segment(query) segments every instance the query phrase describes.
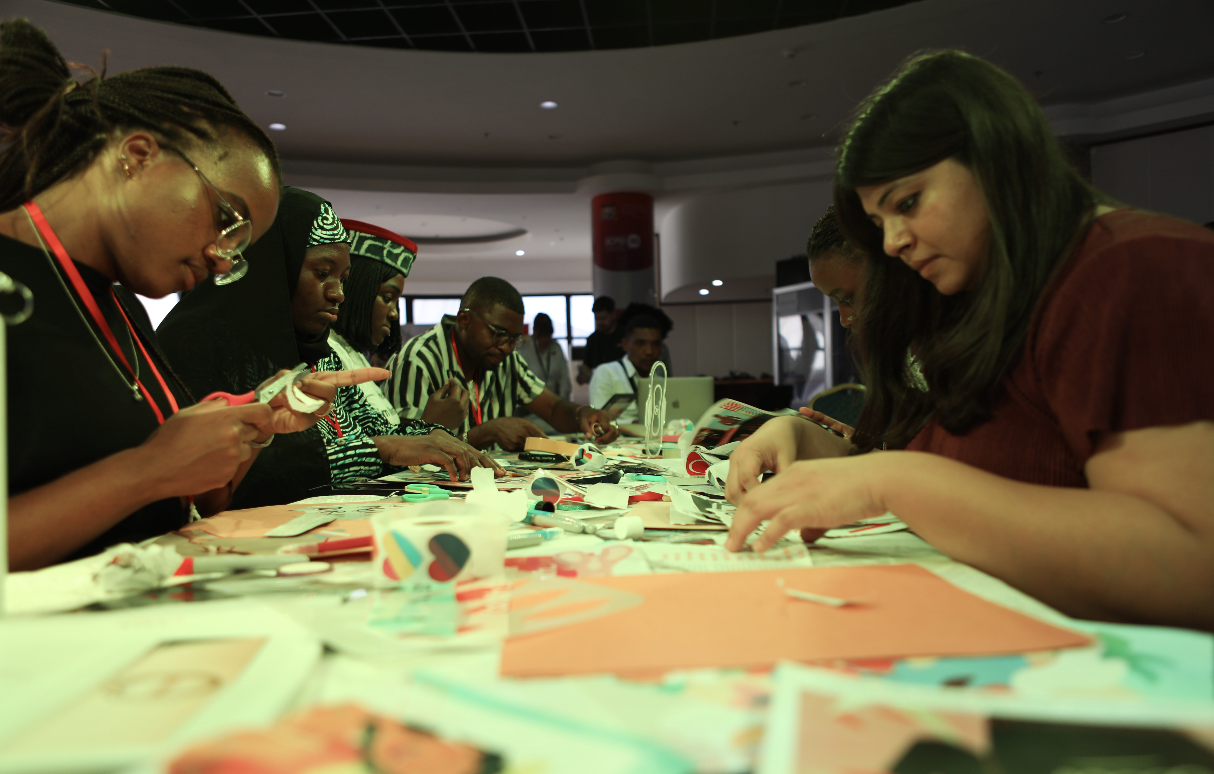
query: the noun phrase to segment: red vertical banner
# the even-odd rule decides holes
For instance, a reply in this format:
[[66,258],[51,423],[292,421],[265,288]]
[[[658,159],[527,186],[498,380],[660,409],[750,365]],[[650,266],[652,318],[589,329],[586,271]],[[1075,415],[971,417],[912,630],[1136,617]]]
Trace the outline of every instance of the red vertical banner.
[[657,300],[654,271],[654,246],[653,199],[648,193],[606,193],[593,197],[592,204],[593,283],[595,296],[610,295],[621,308],[632,302],[655,304]]
[[651,268],[654,262],[653,235],[653,200],[650,195],[639,193],[611,193],[597,196],[592,199],[593,217],[593,259],[596,266],[609,271],[634,271]]

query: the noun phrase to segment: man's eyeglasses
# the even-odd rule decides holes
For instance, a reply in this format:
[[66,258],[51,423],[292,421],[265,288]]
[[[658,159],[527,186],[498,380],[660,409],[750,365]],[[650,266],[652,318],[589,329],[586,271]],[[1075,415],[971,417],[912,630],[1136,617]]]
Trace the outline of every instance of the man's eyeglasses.
[[167,145],[160,146],[177,154],[197,173],[204,183],[212,189],[218,198],[220,211],[226,219],[226,224],[222,225],[214,246],[217,256],[224,259],[235,259],[228,272],[215,276],[214,281],[217,285],[229,284],[238,280],[247,273],[248,265],[242,254],[251,242],[253,230],[251,221],[241,216],[197,166],[180,149]]
[[494,325],[488,322],[471,308],[465,308],[464,310],[475,316],[489,329],[493,336],[493,343],[497,346],[501,346],[508,343],[513,347],[517,347],[520,342],[524,338],[525,334],[512,335],[504,329]]

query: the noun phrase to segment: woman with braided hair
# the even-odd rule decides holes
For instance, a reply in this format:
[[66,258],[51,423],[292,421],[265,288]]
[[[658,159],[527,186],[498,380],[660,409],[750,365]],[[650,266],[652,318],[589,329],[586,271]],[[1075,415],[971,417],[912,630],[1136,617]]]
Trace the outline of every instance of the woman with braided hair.
[[[398,302],[417,254],[416,243],[387,229],[357,220],[341,219],[353,239],[350,250],[351,272],[345,287],[345,296],[330,334],[330,344],[347,369],[371,366],[363,352],[373,351],[385,363],[401,349]],[[421,419],[451,428],[457,428],[467,415],[469,394],[454,378],[450,378],[429,397]],[[375,383],[360,384],[369,404],[392,426],[400,423],[398,412]]]
[[[25,20],[0,22],[0,116],[7,146],[0,155],[0,270],[28,286],[34,294],[33,316],[8,331],[9,557],[14,569],[30,569],[176,529],[194,512],[211,513],[223,508],[257,453],[276,434],[311,428],[326,411],[339,386],[379,375],[346,372],[310,378],[298,384],[317,413],[292,410],[281,395],[271,403],[230,406],[225,399],[196,404],[159,351],[154,338],[123,305],[114,284],[153,298],[188,290],[217,272],[236,279],[239,253],[271,226],[278,205],[280,174],[274,146],[217,81],[203,72],[181,68],[148,68],[78,83],[49,38]],[[31,375],[50,351],[76,378]]]

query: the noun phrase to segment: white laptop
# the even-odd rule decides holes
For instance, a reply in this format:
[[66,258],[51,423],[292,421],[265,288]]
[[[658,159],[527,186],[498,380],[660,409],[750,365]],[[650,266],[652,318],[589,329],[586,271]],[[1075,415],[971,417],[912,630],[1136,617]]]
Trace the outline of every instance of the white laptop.
[[[666,382],[666,422],[675,419],[687,419],[694,423],[699,421],[703,415],[714,403],[714,378],[709,376],[701,377],[667,377]],[[643,424],[646,415],[649,389],[649,378],[638,378],[638,422]]]

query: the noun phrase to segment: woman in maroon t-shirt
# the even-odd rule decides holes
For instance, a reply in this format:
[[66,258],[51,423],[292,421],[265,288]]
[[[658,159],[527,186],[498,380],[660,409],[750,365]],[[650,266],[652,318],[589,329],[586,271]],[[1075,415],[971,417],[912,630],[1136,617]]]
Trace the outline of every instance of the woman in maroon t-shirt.
[[[1214,629],[1214,358],[1214,307],[1207,298],[1214,281],[1214,234],[1184,221],[1116,206],[1077,175],[1035,101],[1013,77],[980,59],[958,52],[940,52],[912,57],[863,103],[840,147],[834,202],[846,236],[869,255],[865,305],[856,326],[869,393],[853,439],[845,442],[798,418],[772,420],[734,452],[727,493],[738,507],[728,545],[737,551],[761,520],[771,523],[754,547],[763,550],[791,528],[817,530],[892,511],[945,554],[974,565],[1073,615]],[[929,389],[918,390],[906,365],[912,351]],[[759,475],[768,469],[780,475],[760,486]]]

